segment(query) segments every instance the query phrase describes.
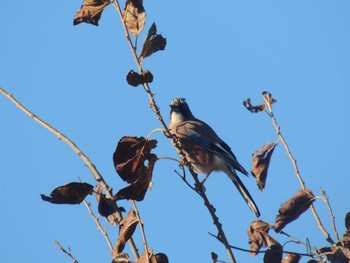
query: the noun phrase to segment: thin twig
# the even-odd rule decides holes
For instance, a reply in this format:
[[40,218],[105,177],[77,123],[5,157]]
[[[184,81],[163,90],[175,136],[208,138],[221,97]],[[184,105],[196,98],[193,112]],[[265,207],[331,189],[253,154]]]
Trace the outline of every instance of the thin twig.
[[72,259],[73,263],[78,263],[78,259],[77,261],[71,253],[69,248],[69,251],[65,250],[58,241],[54,240],[55,245],[59,247],[60,251],[61,251],[67,255],[68,257]]
[[[278,124],[273,112],[272,107],[269,101],[263,96],[265,103],[268,107],[268,111],[267,112],[270,117],[272,121],[272,123],[276,130],[276,132],[282,143],[283,144],[287,154],[291,161],[293,165],[295,174],[298,179],[302,189],[306,189],[305,183],[302,178],[300,174],[296,159],[294,157],[291,152],[287,143],[281,132],[280,126]],[[309,207],[317,223],[317,225],[320,230],[324,235],[329,243],[334,244],[334,242],[330,236],[330,234],[328,233],[323,225],[319,216],[315,209],[314,205],[313,204]]]
[[113,252],[113,246],[105,229],[102,227],[98,217],[96,217],[91,208],[91,204],[84,200],[83,202],[88,210],[89,213],[92,218],[95,222],[98,230],[102,233],[106,240],[108,246],[111,252]]
[[[62,133],[46,122],[44,121],[33,113],[23,105],[10,94],[0,87],[0,92],[19,108],[22,111],[35,121],[45,128],[58,137],[58,139],[64,142],[80,157],[87,166],[96,181],[100,183],[103,188],[105,189],[107,197],[112,199],[113,197],[112,193],[111,188],[105,181],[93,163],[89,159],[85,153],[79,149],[75,143]],[[129,245],[135,258],[138,259],[139,257],[138,251],[131,237],[128,242]],[[114,215],[116,217],[115,220],[117,223],[121,221],[122,215],[117,206],[115,202],[112,202],[116,209]]]
[[317,252],[318,250],[317,251],[316,247],[311,247],[309,244],[302,241],[291,235],[287,233],[282,230],[282,231],[279,232],[279,233],[287,236],[288,237],[294,242],[298,244],[304,245],[305,247],[309,249]]
[[322,196],[323,194],[324,200],[328,208],[332,223],[332,227],[336,238],[339,243],[340,241],[340,240],[338,232],[336,228],[335,219],[335,217],[332,210],[331,206],[329,202],[329,197],[327,196],[325,191],[322,188],[320,189]]
[[140,226],[141,233],[142,235],[144,248],[147,258],[147,262],[149,262],[149,254],[147,242],[146,235],[144,229],[144,227],[143,220],[141,219],[139,211],[134,200],[130,200],[130,201],[132,204],[136,213],[136,215],[138,219]]

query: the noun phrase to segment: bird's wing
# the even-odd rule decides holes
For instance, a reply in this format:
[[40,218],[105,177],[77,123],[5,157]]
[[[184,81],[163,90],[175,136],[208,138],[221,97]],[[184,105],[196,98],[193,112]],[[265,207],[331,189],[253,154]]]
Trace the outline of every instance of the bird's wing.
[[235,156],[228,145],[223,141],[222,141],[211,127],[201,121],[190,121],[186,122],[185,128],[186,136],[195,142],[202,147],[217,155],[221,156],[227,160],[233,169],[237,170],[244,174],[248,176],[249,175],[242,165],[240,165]]

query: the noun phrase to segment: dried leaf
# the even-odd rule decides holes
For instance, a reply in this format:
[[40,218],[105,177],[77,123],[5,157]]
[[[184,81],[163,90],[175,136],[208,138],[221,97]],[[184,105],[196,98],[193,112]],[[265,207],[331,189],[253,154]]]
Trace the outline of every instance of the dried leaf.
[[248,229],[248,237],[250,246],[252,253],[251,251],[250,255],[257,255],[261,247],[269,247],[277,243],[277,241],[271,237],[268,233],[270,228],[269,224],[261,220],[254,220]]
[[211,252],[211,256],[212,260],[213,263],[216,263],[218,259],[218,255],[214,252]]
[[127,74],[127,80],[128,84],[135,87],[141,84],[147,83],[151,83],[153,80],[153,76],[151,72],[147,70],[143,72],[141,73],[143,74],[138,74],[138,73],[132,70]]
[[251,173],[256,179],[259,190],[262,191],[264,190],[269,166],[271,157],[276,145],[275,143],[266,143],[263,147],[259,149],[253,154],[252,163],[253,168],[252,169]]
[[162,35],[158,34],[157,33],[156,25],[154,22],[148,32],[147,36],[144,42],[142,50],[139,58],[143,58],[147,57],[160,50],[164,50],[166,45],[166,40]]
[[336,246],[332,247],[325,247],[320,249],[321,254],[325,254],[328,260],[332,263],[349,263],[350,261],[350,250],[347,248]]
[[[118,143],[116,150],[113,155],[114,166],[115,166],[117,172],[122,179],[130,184],[130,185],[120,190],[115,196],[117,200],[124,199],[130,199],[139,201],[143,200],[147,190],[151,182],[154,166],[157,160],[157,156],[150,151],[157,146],[157,140],[147,140],[143,137],[138,137],[124,136]],[[146,167],[145,161],[149,162]]]
[[[95,196],[98,203],[98,211],[100,215],[107,218],[115,212],[115,210],[111,204],[112,200],[108,200],[106,196],[103,194],[102,193],[102,188],[101,184],[98,184],[95,191]],[[113,220],[112,221],[113,223]]]
[[110,263],[130,263],[131,261],[128,254],[124,253],[120,253],[114,256],[112,262]]
[[93,186],[87,183],[73,182],[67,184],[63,186],[60,186],[54,189],[49,196],[42,194],[41,195],[42,200],[50,202],[56,204],[78,204],[82,202],[86,197],[88,195],[92,193],[93,191]]
[[128,30],[132,35],[136,36],[140,34],[144,27],[146,18],[146,14],[145,10],[143,6],[143,1],[141,0],[127,0],[125,6],[123,15],[123,19]]
[[83,22],[92,24],[96,26],[98,26],[98,22],[104,9],[111,3],[109,0],[84,0],[83,4],[79,10],[77,12],[74,18],[73,25],[77,25]]
[[345,226],[348,231],[350,230],[350,213],[349,211],[346,215],[345,220]]
[[253,113],[264,111],[268,108],[265,101],[266,101],[271,105],[276,102],[276,101],[269,92],[265,91],[262,93],[263,97],[263,102],[259,105],[252,105],[251,102],[250,98],[247,99],[243,101],[243,105],[244,105],[246,109]]
[[272,94],[266,91],[265,90],[262,94],[264,98],[264,101],[267,101],[268,104],[271,105],[275,103],[276,101],[272,96]]
[[252,105],[251,102],[250,98],[247,99],[243,101],[243,105],[244,105],[246,109],[253,113],[255,113],[263,111],[266,109],[266,105],[263,103],[259,105]]
[[301,256],[297,254],[289,253],[283,258],[283,259],[281,263],[299,263],[299,262],[301,258]]
[[128,213],[126,217],[121,220],[120,223],[119,228],[120,226],[119,232],[119,236],[115,246],[113,250],[113,255],[117,255],[121,253],[123,250],[127,241],[128,241],[133,234],[139,221],[136,215],[136,214],[135,210],[131,209]]
[[276,218],[274,228],[276,232],[280,232],[286,225],[295,220],[303,213],[309,208],[314,201],[315,196],[313,194],[311,190],[307,189],[303,190],[301,190],[296,193],[291,199],[281,205],[278,212],[279,213]]
[[158,253],[154,255],[154,257],[156,261],[156,263],[169,263],[168,256],[167,258],[166,254],[162,253]]
[[283,252],[282,247],[279,243],[275,243],[277,244],[272,245],[267,251],[264,256],[263,261],[265,263],[281,263]]

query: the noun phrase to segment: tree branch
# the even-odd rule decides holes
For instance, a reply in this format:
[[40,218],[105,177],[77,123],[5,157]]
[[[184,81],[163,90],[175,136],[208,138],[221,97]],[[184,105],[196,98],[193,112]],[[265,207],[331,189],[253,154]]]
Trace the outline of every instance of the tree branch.
[[69,251],[65,250],[58,241],[54,240],[55,245],[59,247],[60,251],[61,251],[67,255],[68,257],[72,259],[73,263],[78,263],[78,262],[71,253],[69,248]]

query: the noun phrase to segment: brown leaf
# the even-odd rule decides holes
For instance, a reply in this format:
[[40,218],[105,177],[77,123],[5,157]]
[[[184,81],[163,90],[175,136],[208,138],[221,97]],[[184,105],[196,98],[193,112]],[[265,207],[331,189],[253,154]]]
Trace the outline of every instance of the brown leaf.
[[216,263],[218,259],[218,255],[214,252],[211,252],[211,256],[212,260],[213,263]]
[[250,246],[252,253],[251,251],[250,255],[257,255],[261,247],[269,247],[277,243],[277,241],[271,237],[268,233],[270,228],[269,224],[261,220],[254,220],[248,229],[248,237]]
[[169,263],[168,256],[167,258],[166,254],[162,253],[158,253],[154,255],[154,257],[156,261],[156,263]]
[[131,262],[131,261],[128,254],[124,253],[120,253],[114,256],[112,262],[110,263],[127,263]]
[[349,211],[346,215],[345,220],[345,226],[347,230],[350,230],[350,213]]
[[[114,202],[112,200],[108,200],[106,196],[103,194],[102,193],[102,188],[101,184],[98,184],[95,190],[95,196],[98,203],[98,211],[100,215],[107,218],[111,215],[116,211],[113,207],[112,203],[110,202]],[[110,223],[113,223],[113,219],[112,222]]]
[[143,58],[147,57],[160,50],[164,50],[166,45],[166,40],[162,35],[158,34],[157,33],[156,25],[157,24],[153,23],[149,30],[146,38],[144,42],[142,50],[139,58]]
[[280,232],[286,225],[295,220],[303,213],[309,208],[314,201],[315,196],[313,194],[311,190],[307,189],[303,190],[301,190],[296,193],[291,199],[281,205],[278,212],[279,213],[276,218],[274,228],[276,232]]
[[[143,200],[147,190],[151,182],[154,166],[157,160],[157,156],[150,151],[157,146],[157,140],[147,140],[143,137],[138,137],[124,136],[118,143],[116,150],[113,155],[114,164],[117,172],[122,179],[130,184],[130,185],[120,190],[115,196],[117,200],[124,199],[130,199],[139,201]],[[149,162],[146,167],[145,161]]]
[[264,101],[267,101],[268,104],[271,105],[275,103],[276,101],[272,96],[272,94],[266,91],[265,90],[262,94],[264,98]]
[[250,98],[247,99],[243,101],[243,105],[244,105],[246,109],[253,113],[255,113],[263,111],[266,109],[266,105],[263,103],[259,105],[252,105],[251,102]]
[[259,105],[252,105],[251,102],[250,98],[247,99],[243,101],[243,105],[244,105],[246,109],[253,113],[264,111],[268,108],[266,104],[265,100],[271,105],[276,102],[276,101],[269,92],[265,91],[262,93],[263,97],[263,102]]
[[41,196],[42,200],[50,202],[56,204],[78,204],[82,202],[86,197],[88,195],[92,193],[93,191],[93,186],[87,183],[73,182],[56,188],[51,192],[50,196],[45,196],[47,195],[41,194]]
[[117,255],[121,253],[123,250],[127,241],[128,241],[133,234],[139,221],[136,215],[136,211],[132,209],[128,212],[127,216],[120,221],[119,230],[119,236],[115,246],[113,250],[113,255]]
[[111,2],[108,0],[84,0],[83,4],[79,10],[77,12],[74,18],[73,25],[77,25],[83,22],[92,24],[96,26],[98,26],[98,22],[101,17],[101,15],[106,6],[108,6]]
[[262,191],[264,190],[269,166],[271,157],[276,145],[275,143],[266,143],[263,147],[259,149],[253,154],[252,163],[253,168],[252,169],[251,173],[256,179],[259,190]]
[[147,70],[142,73],[143,74],[138,74],[138,73],[132,70],[127,74],[127,80],[128,84],[135,87],[141,84],[147,83],[151,83],[153,80],[153,76],[151,72]]
[[279,243],[275,243],[277,244],[272,245],[267,251],[264,256],[263,261],[265,263],[281,263],[283,252],[282,247]]
[[301,257],[300,255],[291,253],[288,253],[283,259],[281,263],[298,263],[300,261]]
[[145,10],[143,6],[143,1],[141,0],[127,0],[125,6],[123,15],[123,19],[128,30],[131,34],[135,36],[140,34],[144,27],[146,18],[146,14]]
[[350,261],[350,250],[347,248],[342,247],[338,246],[333,246],[335,247],[325,247],[320,249],[321,254],[325,254],[328,260],[332,263],[349,263]]

